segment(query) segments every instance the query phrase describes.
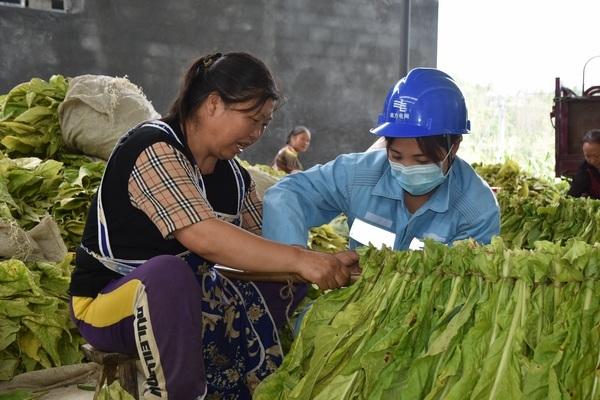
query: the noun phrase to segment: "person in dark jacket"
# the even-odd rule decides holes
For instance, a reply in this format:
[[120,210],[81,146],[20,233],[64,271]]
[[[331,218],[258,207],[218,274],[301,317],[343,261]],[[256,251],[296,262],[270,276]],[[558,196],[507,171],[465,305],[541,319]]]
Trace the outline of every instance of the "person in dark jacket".
[[585,134],[582,140],[583,144],[582,149],[585,161],[580,166],[572,182],[568,195],[575,197],[589,197],[593,199],[600,199],[600,129],[592,129]]

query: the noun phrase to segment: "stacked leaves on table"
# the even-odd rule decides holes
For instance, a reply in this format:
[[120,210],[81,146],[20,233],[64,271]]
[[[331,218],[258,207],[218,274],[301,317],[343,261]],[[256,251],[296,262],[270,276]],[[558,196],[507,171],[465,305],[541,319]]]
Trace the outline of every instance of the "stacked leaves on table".
[[331,292],[318,298],[303,322],[302,329],[280,369],[259,386],[253,397],[258,400],[267,399],[370,399],[599,399],[600,395],[598,368],[600,353],[600,284],[600,246],[573,240],[563,245],[539,241],[534,250],[510,249],[499,237],[489,246],[479,246],[468,240],[451,247],[427,241],[424,251],[377,251],[371,248],[362,254],[363,277],[351,287]]
[[568,184],[564,179],[556,183],[546,179],[536,178],[522,171],[516,163],[509,161],[503,164],[489,165],[476,165],[474,169],[491,185],[499,188],[497,196],[501,211],[501,236],[513,248],[533,248],[537,240],[546,240],[563,244],[573,237],[591,244],[600,241],[600,201],[587,198],[575,198],[566,195]]

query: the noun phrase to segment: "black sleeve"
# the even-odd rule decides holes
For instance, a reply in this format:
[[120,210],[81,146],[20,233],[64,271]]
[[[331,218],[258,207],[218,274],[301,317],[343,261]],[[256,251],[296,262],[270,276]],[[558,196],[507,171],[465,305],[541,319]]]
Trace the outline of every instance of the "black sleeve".
[[589,180],[589,176],[587,172],[585,164],[582,164],[579,168],[572,182],[569,190],[567,194],[574,197],[580,197],[585,194],[587,194],[590,183]]

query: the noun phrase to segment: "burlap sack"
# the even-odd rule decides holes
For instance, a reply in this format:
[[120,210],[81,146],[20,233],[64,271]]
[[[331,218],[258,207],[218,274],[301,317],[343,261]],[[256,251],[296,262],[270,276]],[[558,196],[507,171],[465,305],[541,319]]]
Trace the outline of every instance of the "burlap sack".
[[58,112],[63,140],[67,148],[92,156],[107,160],[118,138],[140,122],[161,117],[146,98],[141,89],[132,83],[126,78],[112,77],[101,75],[83,75],[71,79],[65,99],[58,107]]
[[24,261],[42,261],[59,262],[63,260],[67,252],[67,249],[62,238],[58,227],[55,221],[49,216],[45,216],[34,228],[27,232],[20,228],[16,221],[0,220],[0,258],[15,258]]
[[250,174],[256,185],[256,189],[259,199],[262,200],[265,191],[279,180],[279,178],[274,177],[264,172],[257,168],[249,167],[248,166],[247,170]]
[[24,230],[14,221],[2,219],[0,222],[0,258],[16,258],[22,260],[34,251],[35,245]]

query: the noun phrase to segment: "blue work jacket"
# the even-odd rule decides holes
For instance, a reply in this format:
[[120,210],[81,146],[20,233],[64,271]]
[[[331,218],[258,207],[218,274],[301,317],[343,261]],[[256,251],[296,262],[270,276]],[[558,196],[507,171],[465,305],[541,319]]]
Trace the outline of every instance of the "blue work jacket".
[[[411,215],[404,203],[404,191],[392,174],[385,149],[362,153],[344,154],[326,164],[315,166],[306,171],[288,175],[266,191],[264,198],[263,223],[262,232],[265,238],[288,244],[306,246],[309,228],[327,223],[342,212],[346,215],[350,227],[356,217],[374,226],[396,234],[394,249],[398,250],[407,249],[414,238],[421,240],[429,238],[448,244],[461,239],[472,238],[482,243],[489,243],[492,237],[500,232],[500,216],[498,204],[494,195],[487,183],[477,175],[470,165],[458,157],[454,160],[447,178],[434,192],[427,202]],[[350,240],[350,247],[354,248],[360,243]]]

